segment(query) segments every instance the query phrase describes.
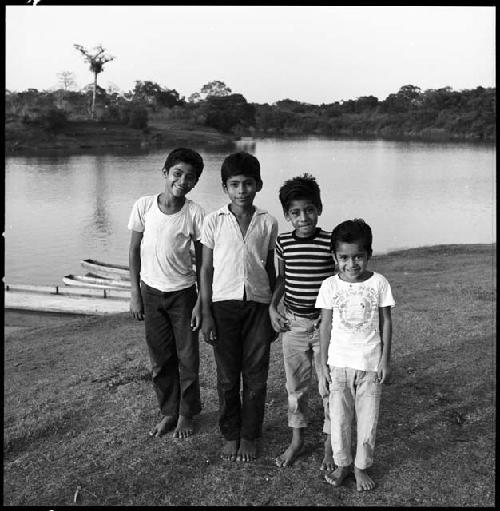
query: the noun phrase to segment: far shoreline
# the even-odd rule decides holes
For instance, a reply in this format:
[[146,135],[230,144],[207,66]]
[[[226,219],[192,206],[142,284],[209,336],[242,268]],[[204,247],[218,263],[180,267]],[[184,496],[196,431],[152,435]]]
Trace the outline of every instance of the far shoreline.
[[207,151],[229,151],[236,150],[240,138],[243,145],[242,149],[248,149],[247,137],[253,143],[263,139],[295,140],[316,139],[347,141],[387,141],[409,143],[491,146],[496,149],[496,140],[467,137],[455,137],[446,135],[432,136],[396,134],[389,135],[371,134],[342,134],[328,135],[317,133],[270,133],[257,132],[243,136],[222,133],[212,128],[186,125],[172,126],[153,126],[143,131],[114,123],[94,123],[86,122],[70,122],[62,132],[51,133],[39,126],[6,126],[4,157],[68,156],[109,154],[113,155],[134,154],[145,154],[152,151],[166,150],[178,146],[188,146]]

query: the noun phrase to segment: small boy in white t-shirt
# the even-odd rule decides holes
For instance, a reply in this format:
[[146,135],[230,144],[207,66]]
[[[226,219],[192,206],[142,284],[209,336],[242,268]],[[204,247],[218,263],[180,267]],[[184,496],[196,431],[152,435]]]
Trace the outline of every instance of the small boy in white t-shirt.
[[[169,153],[162,171],[165,181],[164,192],[139,198],[133,206],[128,225],[131,232],[129,255],[131,286],[130,313],[136,320],[145,320],[145,335],[151,361],[153,385],[156,392],[162,417],[159,423],[150,431],[150,436],[159,437],[175,426],[174,437],[185,438],[193,434],[193,416],[199,414],[201,407],[199,381],[199,348],[197,331],[201,322],[200,304],[197,295],[196,285],[201,263],[201,249],[200,240],[204,211],[199,205],[186,198],[186,194],[196,185],[204,167],[203,158],[192,149],[178,148]],[[196,258],[196,272],[193,268],[193,247]]]
[[316,302],[316,308],[322,309],[322,319],[320,325],[320,344],[323,384],[329,387],[329,402],[331,422],[331,438],[334,461],[337,468],[324,478],[334,486],[339,486],[350,472],[353,459],[351,451],[351,426],[355,414],[357,426],[357,447],[354,462],[354,472],[358,491],[374,489],[375,484],[365,471],[372,465],[382,386],[390,377],[390,357],[392,330],[391,309],[395,304],[390,285],[385,277],[376,272],[368,271],[367,266],[372,253],[372,229],[361,219],[347,220],[334,228],[331,238],[331,249],[339,272],[322,283]]

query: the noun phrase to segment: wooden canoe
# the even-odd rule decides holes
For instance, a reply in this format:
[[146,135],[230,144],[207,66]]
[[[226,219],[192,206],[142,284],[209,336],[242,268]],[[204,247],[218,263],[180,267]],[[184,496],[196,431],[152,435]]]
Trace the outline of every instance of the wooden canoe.
[[92,273],[92,275],[102,278],[106,278],[126,280],[130,280],[129,267],[125,265],[106,263],[91,259],[86,259],[81,261],[81,266],[87,270],[85,271]]
[[112,279],[102,278],[87,274],[82,276],[70,274],[62,278],[63,283],[67,286],[96,288],[99,289],[112,289],[116,288],[130,290],[130,281],[117,279]]
[[5,309],[31,310],[45,312],[61,312],[92,315],[99,315],[128,312],[130,293],[124,290],[114,289],[71,288],[63,286],[38,286],[18,284],[14,285],[5,285],[4,302]]

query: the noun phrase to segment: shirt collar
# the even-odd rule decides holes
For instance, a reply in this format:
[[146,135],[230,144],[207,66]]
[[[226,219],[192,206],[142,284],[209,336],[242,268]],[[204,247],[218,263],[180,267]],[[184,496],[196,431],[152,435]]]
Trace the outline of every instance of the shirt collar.
[[[232,215],[231,211],[229,209],[229,204],[227,204],[221,208],[218,212],[219,215]],[[255,214],[258,215],[266,214],[267,210],[262,209],[257,206],[254,205],[255,209]]]

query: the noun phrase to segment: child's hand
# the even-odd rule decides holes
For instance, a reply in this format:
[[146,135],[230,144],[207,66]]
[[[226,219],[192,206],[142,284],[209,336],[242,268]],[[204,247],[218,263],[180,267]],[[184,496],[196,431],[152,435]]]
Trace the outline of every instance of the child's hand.
[[216,342],[216,335],[215,322],[211,314],[203,314],[200,332],[200,339],[214,346]]
[[201,326],[201,305],[199,300],[198,299],[192,311],[191,321],[190,324],[192,331],[194,331],[198,330]]
[[388,363],[386,362],[381,361],[377,372],[378,382],[381,383],[389,383],[390,378],[392,371]]
[[273,305],[269,305],[269,313],[271,321],[273,328],[276,332],[280,332],[284,331],[289,330],[287,318],[280,313],[278,311]]
[[144,309],[141,295],[139,294],[132,293],[129,307],[130,313],[133,318],[137,320],[144,320]]

